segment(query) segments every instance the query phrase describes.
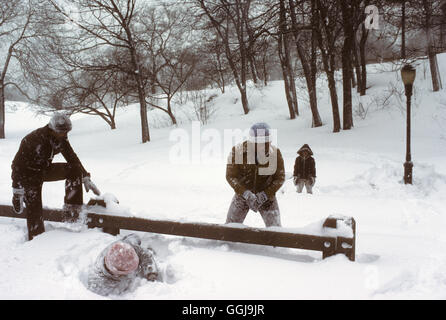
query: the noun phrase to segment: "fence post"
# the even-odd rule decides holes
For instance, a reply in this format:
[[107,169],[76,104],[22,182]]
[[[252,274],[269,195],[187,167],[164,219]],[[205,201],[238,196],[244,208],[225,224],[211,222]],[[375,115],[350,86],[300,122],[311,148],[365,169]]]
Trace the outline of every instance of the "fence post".
[[330,248],[323,252],[323,258],[338,254],[340,253],[346,255],[349,260],[355,261],[356,241],[356,223],[354,218],[350,217],[346,217],[330,216],[325,221],[323,225],[324,228],[330,228],[337,229],[337,221],[342,221],[348,226],[352,229],[352,233],[353,237],[349,238],[340,236],[336,237],[336,244],[334,248]]

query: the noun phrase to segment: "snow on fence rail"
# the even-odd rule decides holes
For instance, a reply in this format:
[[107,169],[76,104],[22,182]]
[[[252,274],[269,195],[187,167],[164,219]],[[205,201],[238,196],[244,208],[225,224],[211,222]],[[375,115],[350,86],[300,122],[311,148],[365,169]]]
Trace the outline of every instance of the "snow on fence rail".
[[[298,233],[281,228],[273,228],[263,229],[247,227],[242,225],[225,225],[202,223],[183,222],[126,217],[94,213],[87,213],[86,223],[89,228],[101,228],[105,232],[115,235],[119,234],[121,229],[164,234],[243,243],[321,251],[324,258],[340,253],[346,255],[351,261],[355,261],[356,224],[354,219],[349,217],[330,216],[323,223],[321,228],[332,230],[326,235],[315,235]],[[52,209],[44,209],[43,213],[45,221],[61,222],[74,221],[75,219],[62,210]],[[0,205],[0,217],[21,218],[26,218],[26,214],[16,214],[10,206]],[[351,228],[352,237],[345,237],[345,230],[339,234],[335,234],[341,221],[343,226],[347,226]]]

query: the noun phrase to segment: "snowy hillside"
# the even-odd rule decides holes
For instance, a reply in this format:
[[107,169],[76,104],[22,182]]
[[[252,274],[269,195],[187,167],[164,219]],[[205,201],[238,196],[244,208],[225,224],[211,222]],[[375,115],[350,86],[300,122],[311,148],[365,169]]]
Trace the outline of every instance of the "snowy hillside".
[[[296,194],[292,181],[288,179],[278,195],[283,227],[301,227],[335,214],[353,216],[357,223],[357,262],[351,262],[342,255],[322,260],[319,252],[266,247],[141,233],[144,243],[154,248],[168,280],[163,283],[144,283],[122,299],[361,299],[446,298],[446,196],[446,136],[444,131],[446,116],[446,89],[432,94],[428,64],[424,62],[418,65],[413,106],[412,155],[414,163],[414,184],[409,186],[402,184],[405,155],[405,102],[399,71],[392,71],[391,64],[369,65],[368,94],[362,101],[367,114],[356,112],[353,130],[332,134],[331,107],[326,83],[319,82],[319,105],[324,127],[311,128],[311,115],[304,90],[300,88],[300,117],[289,121],[282,81],[273,82],[263,89],[249,89],[250,113],[243,116],[237,88],[230,88],[214,100],[215,113],[209,124],[201,127],[201,145],[191,145],[188,156],[179,161],[171,161],[179,141],[172,138],[187,132],[192,138],[191,116],[181,116],[178,128],[157,126],[154,121],[165,116],[157,112],[150,112],[151,143],[140,144],[139,107],[134,105],[118,112],[116,130],[111,130],[97,117],[73,116],[73,129],[69,136],[72,146],[101,191],[116,195],[125,211],[139,217],[217,223],[224,223],[233,192],[225,179],[227,149],[223,143],[211,153],[207,139],[214,134],[224,135],[224,129],[248,129],[254,122],[265,121],[277,130],[277,144],[283,154],[287,173],[291,174],[297,150],[306,142],[314,151],[317,169],[317,180],[313,195]],[[0,218],[0,299],[98,299],[102,298],[87,290],[84,284],[86,271],[101,251],[115,237],[78,226],[46,223],[47,232],[27,243],[25,221]],[[0,140],[0,203],[9,205],[11,197],[10,164],[24,135],[49,121],[46,116],[36,116],[22,103],[9,102],[6,117],[6,140]],[[60,208],[63,204],[63,181],[43,184],[43,201],[45,206]],[[261,216],[250,211],[244,224],[263,228]],[[446,53],[438,56],[441,73],[446,75]],[[357,112],[359,96],[353,101]]]

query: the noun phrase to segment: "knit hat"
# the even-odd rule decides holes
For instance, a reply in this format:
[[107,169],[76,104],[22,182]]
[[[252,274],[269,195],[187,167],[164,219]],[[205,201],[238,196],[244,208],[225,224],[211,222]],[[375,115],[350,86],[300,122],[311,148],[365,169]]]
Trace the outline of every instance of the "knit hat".
[[66,133],[72,130],[72,124],[70,118],[65,113],[57,112],[51,117],[49,124],[49,128],[58,133]]
[[107,268],[113,275],[127,275],[131,273],[137,269],[139,264],[139,258],[136,252],[132,246],[128,244],[121,241],[112,244],[112,245],[106,254],[104,261]]
[[251,126],[249,133],[249,139],[251,142],[258,143],[265,143],[270,141],[270,127],[267,123],[261,122],[259,123],[255,123],[255,124]]

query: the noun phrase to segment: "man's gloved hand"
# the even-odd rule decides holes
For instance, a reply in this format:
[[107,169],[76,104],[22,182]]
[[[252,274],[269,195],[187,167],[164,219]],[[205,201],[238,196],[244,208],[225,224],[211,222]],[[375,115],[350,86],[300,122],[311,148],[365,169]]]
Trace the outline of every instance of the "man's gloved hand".
[[12,203],[14,211],[17,214],[19,214],[23,213],[24,207],[24,188],[20,187],[21,188],[13,188],[13,194]]
[[258,193],[257,192],[256,196],[258,204],[258,207],[261,207],[268,199],[268,198],[267,194],[263,191]]
[[85,188],[87,193],[88,192],[91,190],[92,190],[94,194],[98,195],[102,194],[101,193],[94,183],[91,180],[89,176],[85,176],[82,180]]
[[255,194],[249,190],[246,190],[243,194],[242,196],[247,202],[250,209],[256,212],[258,211],[259,204],[257,198]]
[[315,184],[316,178],[314,177],[310,177],[310,184],[313,186]]

